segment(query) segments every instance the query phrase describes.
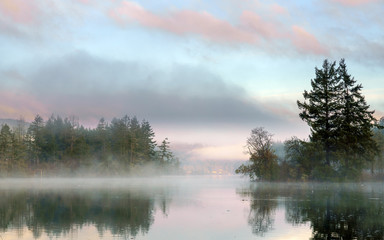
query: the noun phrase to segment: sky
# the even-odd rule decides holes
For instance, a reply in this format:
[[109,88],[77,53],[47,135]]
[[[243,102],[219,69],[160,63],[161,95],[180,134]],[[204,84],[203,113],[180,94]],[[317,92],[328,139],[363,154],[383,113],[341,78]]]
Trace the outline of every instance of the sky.
[[146,0],[0,0],[0,118],[24,118],[31,122],[37,113],[46,119],[53,114],[63,116],[76,116],[83,126],[94,127],[102,116],[109,121],[114,117],[133,116],[149,121],[155,131],[158,142],[168,136],[172,147],[182,160],[247,160],[243,146],[253,127],[263,127],[273,135],[274,140],[283,141],[295,136],[304,139],[308,138],[309,128],[298,116],[297,100],[303,101],[302,92],[311,89],[310,81],[315,77],[315,67],[320,67],[325,58],[335,62],[345,57],[349,72],[363,87],[362,92],[378,119],[384,115],[384,17],[384,2],[379,0]]

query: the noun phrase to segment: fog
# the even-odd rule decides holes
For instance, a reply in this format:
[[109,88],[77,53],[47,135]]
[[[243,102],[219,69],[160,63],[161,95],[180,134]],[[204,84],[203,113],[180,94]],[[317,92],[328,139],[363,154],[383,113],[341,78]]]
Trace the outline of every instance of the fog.
[[384,188],[382,183],[286,183],[251,182],[247,178],[236,176],[193,176],[124,177],[86,178],[0,178],[0,235],[2,239],[145,239],[165,240],[188,239],[252,239],[256,237],[263,239],[284,239],[288,236],[298,239],[329,239],[329,236],[338,236],[344,239],[368,239],[371,235],[380,240],[384,235],[383,221],[384,216],[382,212]]
[[244,184],[250,182],[246,177],[231,176],[209,175],[195,175],[191,176],[185,175],[183,176],[158,176],[152,177],[144,176],[140,177],[136,176],[116,177],[44,177],[22,178],[4,178],[0,179],[0,190],[25,189],[48,189],[52,190],[59,189],[131,189],[137,190],[150,191],[154,189],[167,188],[179,188],[188,189],[199,188],[202,186],[206,186],[231,187]]

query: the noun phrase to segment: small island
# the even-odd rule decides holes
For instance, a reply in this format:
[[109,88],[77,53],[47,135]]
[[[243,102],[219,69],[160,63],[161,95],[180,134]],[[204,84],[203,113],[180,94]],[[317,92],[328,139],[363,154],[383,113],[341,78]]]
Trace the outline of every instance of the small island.
[[242,165],[237,169],[236,173],[248,175],[253,180],[276,181],[309,181],[357,181],[366,178],[370,179],[375,178],[383,180],[384,146],[384,116],[379,121],[373,117],[374,111],[370,110],[361,91],[363,87],[348,73],[345,60],[341,59],[336,68],[336,62],[324,61],[321,69],[315,68],[315,78],[311,80],[312,90],[303,92],[304,102],[297,101],[297,105],[301,111],[300,118],[309,125],[311,132],[309,140],[304,140],[294,137],[284,142],[285,157],[279,159],[273,148],[272,134],[261,127],[253,129],[246,143],[246,148],[250,158],[248,163]]

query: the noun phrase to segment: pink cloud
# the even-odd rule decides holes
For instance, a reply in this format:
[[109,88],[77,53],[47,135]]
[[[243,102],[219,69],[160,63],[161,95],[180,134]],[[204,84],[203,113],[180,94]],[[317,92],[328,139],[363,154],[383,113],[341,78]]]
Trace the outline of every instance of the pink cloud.
[[79,2],[85,4],[91,4],[91,1],[89,0],[76,0]]
[[286,9],[280,5],[279,5],[275,3],[271,5],[270,8],[272,12],[272,13],[280,15],[287,15],[288,13],[287,9]]
[[113,19],[122,24],[132,22],[136,22],[145,27],[160,29],[180,35],[193,34],[198,35],[211,40],[222,42],[237,42],[256,43],[256,36],[248,32],[236,27],[225,21],[218,19],[206,12],[198,12],[189,10],[173,11],[167,16],[160,16],[148,11],[136,3],[128,1],[124,1],[120,6],[109,13]]
[[[85,0],[69,0],[65,1],[49,0],[0,0],[0,32],[15,37],[29,39],[40,39],[43,35],[47,34],[47,36],[63,36],[59,31],[61,31],[66,27],[68,23],[81,19],[86,12],[91,7],[95,7],[97,1]],[[60,27],[58,27],[57,22],[60,22]]]
[[257,14],[250,11],[243,11],[241,18],[242,23],[248,30],[257,35],[263,38],[269,39],[272,38],[280,38],[282,35],[282,27],[277,24],[273,23],[270,21],[266,21],[263,19],[258,15]]
[[22,116],[28,121],[32,120],[36,114],[40,114],[47,115],[46,106],[44,105],[34,97],[24,92],[23,93],[19,92],[7,91],[0,91],[0,118],[14,118],[16,119]]
[[131,24],[137,24],[149,28],[157,29],[180,35],[195,35],[215,42],[226,43],[248,44],[261,47],[267,45],[273,48],[275,45],[288,44],[293,44],[296,50],[302,53],[317,54],[325,54],[327,51],[314,36],[301,27],[297,26],[290,26],[278,20],[280,15],[288,15],[287,11],[279,5],[275,4],[270,6],[271,16],[267,18],[259,15],[254,12],[246,10],[241,13],[238,24],[233,24],[227,21],[219,19],[205,11],[200,12],[189,10],[174,10],[163,15],[154,13],[144,8],[136,2],[128,1],[122,1],[118,6],[109,11],[109,15],[113,20],[122,25]]
[[267,21],[263,19],[258,15],[252,12],[248,11],[244,11],[241,17],[243,23],[249,30],[268,41],[281,41],[290,40],[291,42],[300,53],[308,53],[316,55],[322,55],[327,54],[326,48],[320,44],[316,37],[307,31],[302,27],[294,25],[290,29],[285,25],[277,22]]
[[342,4],[346,6],[357,6],[371,3],[378,2],[378,0],[331,0],[331,1]]
[[291,38],[292,41],[294,46],[296,47],[299,52],[311,53],[317,55],[326,55],[328,52],[326,48],[320,44],[320,43],[316,38],[315,36],[305,30],[304,28],[294,25],[292,28],[293,34]]
[[36,24],[39,20],[39,16],[41,16],[41,11],[38,7],[36,3],[37,2],[26,0],[3,0],[1,1],[0,2],[0,13],[9,21],[17,24],[28,25]]

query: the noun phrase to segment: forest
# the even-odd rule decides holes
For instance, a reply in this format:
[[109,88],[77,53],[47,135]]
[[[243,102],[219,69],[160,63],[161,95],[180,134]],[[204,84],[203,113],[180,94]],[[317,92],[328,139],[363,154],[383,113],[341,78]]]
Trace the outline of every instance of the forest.
[[324,61],[321,69],[315,68],[315,78],[311,80],[312,90],[303,92],[304,101],[297,101],[301,119],[308,124],[311,132],[309,138],[304,140],[294,137],[285,141],[283,158],[278,156],[274,148],[273,135],[262,127],[256,128],[251,131],[251,136],[247,139],[246,148],[250,157],[248,162],[241,165],[235,173],[247,175],[253,180],[276,181],[285,181],[289,180],[296,181],[337,181],[371,179],[384,179],[384,116],[379,120],[375,119],[362,93],[362,85],[357,83],[355,79],[348,73],[345,60],[341,59],[337,67],[336,62]]
[[154,139],[155,133],[147,120],[140,121],[135,117],[114,118],[110,123],[101,118],[96,128],[85,128],[79,124],[75,117],[64,118],[52,115],[46,122],[40,115],[36,115],[33,122],[28,125],[23,119],[18,120],[17,125],[11,129],[6,123],[2,126],[0,132],[0,175],[5,176],[41,176],[74,175],[95,174],[99,176],[115,176],[131,174],[153,174],[155,168],[157,173],[176,173],[179,168],[179,160],[170,149],[170,143],[166,137],[159,145]]

